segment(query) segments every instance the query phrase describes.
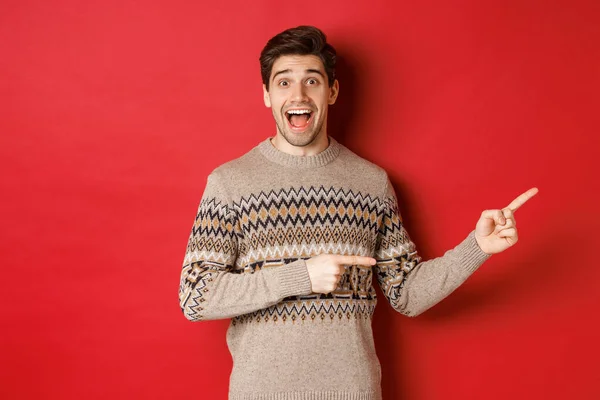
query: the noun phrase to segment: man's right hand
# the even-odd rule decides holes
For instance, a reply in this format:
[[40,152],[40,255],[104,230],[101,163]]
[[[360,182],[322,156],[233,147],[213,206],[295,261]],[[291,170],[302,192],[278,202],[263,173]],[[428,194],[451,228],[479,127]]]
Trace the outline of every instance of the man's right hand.
[[326,254],[321,254],[306,260],[309,275],[312,285],[312,291],[315,293],[322,293],[326,294],[335,291],[341,277],[345,272],[345,266],[354,265],[359,265],[372,266],[376,264],[376,260],[372,257],[348,255]]

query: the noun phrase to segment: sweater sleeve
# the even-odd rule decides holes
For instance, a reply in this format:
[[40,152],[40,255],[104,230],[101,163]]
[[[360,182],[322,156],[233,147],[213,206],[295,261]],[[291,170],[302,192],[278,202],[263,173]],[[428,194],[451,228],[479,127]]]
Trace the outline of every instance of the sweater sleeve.
[[444,299],[458,287],[480,266],[491,256],[481,250],[474,237],[474,231],[470,232],[465,239],[454,248],[446,251],[444,255],[427,261],[423,261],[404,226],[398,207],[397,196],[386,173],[387,182],[383,197],[382,218],[378,233],[375,258],[377,262],[374,268],[379,285],[388,301],[395,310],[407,316],[417,316]]
[[288,263],[282,266],[263,268],[254,272],[245,272],[234,268],[238,253],[238,241],[243,239],[237,214],[228,199],[223,180],[214,170],[208,177],[206,185],[189,238],[180,278],[179,295],[180,307],[186,318],[192,321],[224,319],[248,313],[274,305],[289,296],[311,294],[312,288],[305,260],[299,259]]

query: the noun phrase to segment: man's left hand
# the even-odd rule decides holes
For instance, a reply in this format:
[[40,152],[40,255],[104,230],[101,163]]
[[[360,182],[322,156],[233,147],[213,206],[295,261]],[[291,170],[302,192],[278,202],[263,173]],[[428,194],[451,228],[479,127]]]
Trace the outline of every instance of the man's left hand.
[[519,196],[506,207],[501,210],[487,210],[483,211],[475,229],[475,238],[482,251],[488,254],[494,254],[499,253],[514,245],[518,241],[518,237],[516,223],[514,216],[515,211],[536,194],[538,193],[538,188],[532,188]]

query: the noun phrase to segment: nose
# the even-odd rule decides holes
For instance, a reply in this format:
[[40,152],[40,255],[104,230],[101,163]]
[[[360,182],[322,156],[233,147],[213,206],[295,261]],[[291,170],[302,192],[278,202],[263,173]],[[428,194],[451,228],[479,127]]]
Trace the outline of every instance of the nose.
[[296,85],[294,85],[293,89],[292,87],[291,101],[294,102],[304,102],[308,100],[308,99],[304,85],[300,84]]

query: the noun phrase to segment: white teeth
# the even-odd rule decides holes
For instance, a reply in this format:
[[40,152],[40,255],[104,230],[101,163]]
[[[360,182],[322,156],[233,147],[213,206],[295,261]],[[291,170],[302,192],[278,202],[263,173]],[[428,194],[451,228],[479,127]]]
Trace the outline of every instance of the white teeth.
[[306,114],[312,112],[309,110],[288,110],[287,113],[290,114]]

